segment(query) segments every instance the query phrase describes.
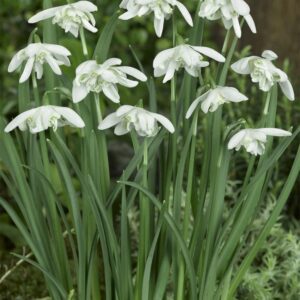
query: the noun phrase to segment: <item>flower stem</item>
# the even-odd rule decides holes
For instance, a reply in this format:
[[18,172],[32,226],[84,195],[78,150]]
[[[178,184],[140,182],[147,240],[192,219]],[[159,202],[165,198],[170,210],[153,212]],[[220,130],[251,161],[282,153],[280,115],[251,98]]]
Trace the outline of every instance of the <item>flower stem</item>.
[[88,51],[86,41],[84,30],[82,25],[80,28],[80,36],[82,47],[83,53],[85,57],[86,58],[88,59],[89,58],[88,53]]
[[[138,260],[137,275],[135,297],[136,300],[143,299],[141,298],[142,292],[143,276],[146,262],[149,251],[150,245],[150,214],[149,216],[150,206],[149,200],[142,192],[140,195],[140,222],[139,243]],[[148,188],[148,141],[145,137],[143,148],[144,146],[143,153],[142,178],[142,184],[144,188]]]

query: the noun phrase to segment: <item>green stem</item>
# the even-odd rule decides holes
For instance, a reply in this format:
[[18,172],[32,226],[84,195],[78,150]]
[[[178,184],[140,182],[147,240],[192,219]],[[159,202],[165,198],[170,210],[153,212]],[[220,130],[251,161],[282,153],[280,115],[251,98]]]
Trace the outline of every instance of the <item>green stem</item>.
[[[149,200],[142,192],[140,195],[140,221],[139,244],[138,259],[137,276],[135,298],[136,300],[140,300],[142,293],[143,277],[145,266],[146,260],[149,252],[150,246],[150,217],[149,219],[150,204]],[[148,189],[148,141],[145,137],[144,143],[142,173],[142,184],[144,188]]]
[[87,46],[86,41],[84,30],[83,26],[81,26],[80,29],[80,36],[82,47],[83,53],[86,59],[88,59],[89,58]]

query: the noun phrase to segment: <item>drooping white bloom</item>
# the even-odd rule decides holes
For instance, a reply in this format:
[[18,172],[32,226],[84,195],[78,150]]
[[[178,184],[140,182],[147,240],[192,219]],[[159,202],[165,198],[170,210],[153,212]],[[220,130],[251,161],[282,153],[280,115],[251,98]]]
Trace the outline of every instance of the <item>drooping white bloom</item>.
[[279,83],[280,86],[283,92],[289,100],[294,101],[295,97],[293,88],[288,78],[287,74],[275,66],[272,62],[274,60],[278,57],[272,50],[266,50],[262,53],[262,57],[254,56],[243,58],[238,61],[230,66],[234,71],[240,74],[250,74],[253,83],[259,83],[259,88],[263,91],[269,91],[275,83]]
[[234,102],[239,102],[248,100],[248,98],[237,90],[236,88],[230,87],[224,87],[218,86],[217,88],[211,89],[193,101],[193,102],[190,106],[186,114],[186,118],[188,119],[192,114],[195,110],[197,106],[201,103],[201,108],[204,113],[208,113],[208,111],[212,112],[216,111],[219,106],[225,103]]
[[67,125],[74,127],[82,128],[85,126],[84,122],[81,118],[76,112],[71,109],[67,107],[54,106],[50,105],[46,105],[31,109],[20,114],[9,123],[5,128],[5,132],[9,132],[13,130],[18,127],[20,130],[24,131],[28,129],[33,134],[46,130],[51,126],[55,132],[58,127],[61,127]]
[[163,30],[164,25],[164,21],[169,19],[173,13],[173,8],[177,7],[184,18],[189,25],[193,26],[192,18],[186,7],[180,2],[176,0],[123,0],[120,5],[120,7],[128,10],[118,18],[123,20],[127,20],[133,18],[137,16],[140,17],[149,14],[153,12],[154,14],[154,26],[157,37],[161,37]]
[[78,1],[78,2],[60,6],[47,9],[42,11],[31,17],[28,21],[30,23],[36,23],[40,21],[52,18],[52,23],[57,24],[66,31],[64,32],[69,32],[76,37],[78,37],[79,30],[81,26],[90,31],[94,33],[98,31],[95,26],[96,22],[91,12],[97,11],[97,7],[92,3],[88,1]]
[[228,144],[228,149],[234,149],[234,147],[237,152],[243,146],[246,150],[248,152],[255,156],[264,154],[265,148],[265,144],[267,141],[267,136],[275,136],[282,137],[291,136],[291,132],[280,129],[272,128],[261,128],[257,129],[244,129],[235,134],[230,140]]
[[239,16],[243,16],[248,25],[250,29],[253,33],[256,33],[256,27],[253,19],[250,13],[250,8],[248,4],[243,0],[204,0],[200,7],[199,16],[205,18],[209,20],[213,20],[222,19],[224,25],[227,30],[233,26],[236,35],[239,39],[241,36],[241,29],[239,21]]
[[119,84],[130,88],[135,87],[138,83],[138,81],[129,79],[127,77],[128,75],[142,81],[146,81],[147,77],[140,71],[134,68],[126,66],[119,66],[123,62],[117,58],[112,58],[107,60],[102,64],[98,64],[95,60],[91,60],[84,62],[77,67],[76,72],[76,77],[73,82],[73,88],[72,92],[73,102],[76,103],[83,100],[88,94],[90,92],[100,93],[101,91],[112,101],[119,104],[120,98],[118,91],[117,84]]
[[181,68],[184,68],[191,76],[198,77],[200,69],[209,65],[209,62],[204,60],[203,55],[207,56],[219,62],[225,62],[225,57],[216,51],[210,48],[206,47],[194,46],[184,44],[172,48],[161,51],[155,58],[153,62],[154,74],[155,77],[159,77],[165,75],[163,82],[164,83],[170,80],[174,75],[175,71],[177,71]]
[[161,123],[168,131],[172,133],[175,131],[174,127],[170,121],[165,117],[160,114],[150,112],[142,108],[136,107],[129,105],[124,105],[119,107],[117,111],[107,116],[99,125],[98,129],[103,130],[112,127],[116,125],[114,132],[117,135],[123,135],[129,132],[134,128],[137,134],[143,137],[149,137],[154,136],[158,133],[159,129],[157,122]]
[[13,57],[10,63],[8,68],[8,72],[12,72],[19,68],[24,61],[26,61],[26,64],[22,74],[19,80],[20,83],[25,82],[29,78],[32,71],[36,72],[37,79],[41,79],[43,75],[43,64],[45,63],[49,64],[49,65],[55,74],[60,75],[62,74],[61,70],[59,66],[62,65],[70,66],[70,62],[68,58],[71,54],[65,47],[53,44],[37,43],[32,43],[25,48],[16,53]]

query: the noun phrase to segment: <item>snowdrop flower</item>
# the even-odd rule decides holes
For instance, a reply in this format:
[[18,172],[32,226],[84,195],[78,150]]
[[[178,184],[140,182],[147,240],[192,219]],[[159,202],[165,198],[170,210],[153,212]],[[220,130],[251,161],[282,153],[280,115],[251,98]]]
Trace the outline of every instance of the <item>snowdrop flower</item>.
[[103,64],[99,64],[94,60],[89,60],[79,65],[76,70],[76,77],[73,83],[72,97],[74,102],[76,103],[83,100],[88,94],[90,92],[100,93],[101,91],[112,101],[119,104],[120,98],[118,91],[117,84],[119,84],[130,88],[135,87],[139,81],[128,79],[127,76],[128,75],[142,81],[146,81],[147,77],[140,71],[134,68],[126,66],[119,66],[123,62],[117,58],[112,58],[107,60]]
[[288,78],[287,74],[275,66],[272,61],[278,57],[272,50],[266,50],[262,53],[262,57],[254,56],[243,58],[236,62],[231,67],[234,71],[240,74],[250,74],[253,83],[259,83],[259,88],[263,91],[269,91],[275,83],[279,83],[280,87],[287,98],[292,101],[295,99],[294,91],[292,86]]
[[208,111],[212,112],[216,111],[219,106],[225,103],[234,102],[239,102],[248,100],[248,98],[237,90],[236,88],[230,87],[224,87],[218,86],[217,88],[211,89],[193,101],[186,114],[186,118],[189,119],[192,114],[195,110],[199,103],[201,103],[201,108],[204,113],[208,113]]
[[165,75],[163,82],[164,84],[171,79],[174,75],[175,71],[177,71],[181,68],[184,68],[190,75],[194,77],[198,77],[200,69],[209,65],[209,62],[204,60],[203,54],[219,62],[225,62],[225,57],[216,51],[210,48],[206,47],[194,46],[184,44],[160,52],[155,58],[153,62],[154,74],[155,77],[159,77]]
[[85,125],[81,118],[76,112],[71,109],[67,107],[62,107],[49,105],[40,106],[41,107],[31,109],[20,114],[9,123],[6,127],[4,131],[9,132],[13,130],[18,127],[20,130],[24,131],[28,129],[33,134],[46,130],[51,126],[55,132],[58,127],[69,125],[74,127],[83,128]]
[[224,26],[228,30],[233,26],[236,35],[239,39],[241,36],[241,29],[239,21],[239,16],[243,16],[248,25],[250,29],[253,33],[256,33],[256,27],[253,19],[250,14],[250,8],[248,4],[243,0],[205,0],[201,5],[199,13],[200,17],[206,18],[209,20],[213,20],[222,19]]
[[120,7],[128,10],[118,18],[123,20],[127,20],[133,18],[137,16],[140,17],[149,14],[153,12],[154,14],[154,26],[157,37],[161,37],[163,30],[165,18],[167,21],[171,16],[173,12],[174,7],[177,7],[184,18],[189,25],[193,26],[192,18],[186,7],[180,2],[176,0],[123,0],[120,5]]
[[265,148],[265,144],[267,141],[267,136],[275,136],[282,137],[291,136],[291,132],[280,129],[272,128],[261,128],[257,129],[244,129],[235,134],[230,140],[228,144],[228,149],[233,149],[234,147],[237,152],[243,146],[246,150],[248,152],[255,156],[264,154]]
[[78,2],[60,6],[47,9],[42,11],[31,17],[28,21],[30,23],[36,23],[40,21],[52,18],[52,23],[57,24],[66,31],[64,32],[70,32],[73,36],[78,37],[79,30],[81,26],[90,31],[94,33],[98,31],[95,26],[96,22],[91,12],[97,11],[97,7],[92,3],[88,1],[78,1]]
[[129,132],[134,128],[139,136],[146,137],[150,137],[154,136],[158,133],[159,129],[157,122],[161,123],[168,131],[172,133],[175,131],[174,127],[170,121],[165,117],[159,114],[150,112],[142,108],[132,106],[128,105],[124,105],[119,107],[117,111],[107,116],[99,125],[98,129],[103,130],[112,127],[116,125],[114,132],[117,135],[123,135]]
[[10,63],[8,68],[8,72],[12,72],[16,70],[25,60],[26,62],[25,67],[19,81],[21,83],[25,82],[29,78],[32,71],[36,72],[37,79],[41,79],[43,75],[43,64],[47,62],[55,74],[60,75],[62,74],[61,70],[59,66],[62,65],[70,66],[70,62],[68,58],[71,54],[66,48],[58,45],[53,44],[37,43],[31,43],[25,48],[16,53],[13,57]]

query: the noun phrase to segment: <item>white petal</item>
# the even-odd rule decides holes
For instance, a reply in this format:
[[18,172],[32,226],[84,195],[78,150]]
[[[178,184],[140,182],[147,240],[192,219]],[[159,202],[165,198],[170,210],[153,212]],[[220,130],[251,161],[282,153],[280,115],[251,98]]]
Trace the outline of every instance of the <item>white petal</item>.
[[244,101],[248,100],[248,97],[247,97],[241,93],[235,88],[231,87],[220,87],[219,90],[222,96],[227,100],[229,100],[233,102],[237,102]]
[[259,131],[267,135],[274,136],[282,137],[286,136],[290,136],[293,134],[290,132],[285,130],[274,128],[261,128],[256,130]]
[[278,57],[278,55],[274,52],[271,50],[265,50],[264,52],[263,50],[262,57],[264,58],[271,61],[274,60],[276,60]]
[[57,62],[51,55],[47,55],[46,58],[46,60],[55,74],[60,75],[62,74],[61,70]]
[[35,59],[36,58],[33,57],[29,58],[26,64],[23,72],[19,80],[20,83],[23,83],[24,82],[29,78],[32,71]]
[[191,16],[188,10],[187,9],[181,2],[177,1],[176,0],[176,4],[175,4],[188,24],[191,26],[193,26],[193,21]]
[[163,16],[160,18],[156,18],[155,16],[154,21],[154,26],[156,34],[159,37],[163,36],[162,35],[164,24],[164,18]]
[[170,133],[174,133],[175,129],[173,125],[167,118],[160,114],[155,113],[151,113],[152,116],[167,129]]
[[89,30],[89,31],[94,33],[98,31],[98,29],[89,23],[87,20],[83,19],[82,22],[85,29]]
[[175,62],[171,61],[168,67],[167,68],[166,74],[163,80],[163,83],[165,83],[173,78],[174,74],[175,74],[176,66]]
[[235,11],[240,15],[248,15],[250,12],[250,8],[248,4],[243,0],[231,0],[232,5]]
[[164,65],[167,60],[171,59],[173,55],[176,50],[177,47],[173,48],[164,50],[159,53],[158,53],[153,62],[153,67],[155,68],[160,66],[160,67]]
[[61,6],[60,6],[52,8],[47,9],[40,12],[31,17],[28,21],[28,23],[36,23],[42,20],[45,20],[53,17],[56,13],[57,12],[62,9],[65,5]]
[[62,46],[54,44],[50,44],[44,43],[41,45],[44,47],[49,51],[55,54],[56,54],[64,56],[69,56],[71,55],[70,51],[66,48]]
[[123,122],[119,123],[115,128],[114,133],[119,136],[122,135],[123,135],[129,132],[127,128]]
[[[16,70],[22,63],[25,59],[24,55],[20,60],[19,55],[20,51],[14,55],[8,67],[8,72],[10,72],[10,73]],[[22,49],[21,51],[23,51]]]
[[136,109],[136,107],[129,105],[123,105],[119,107],[116,112],[117,116],[120,117],[128,113],[132,110]]
[[185,117],[186,119],[190,118],[190,117],[193,113],[200,102],[201,102],[207,97],[211,90],[208,91],[199,97],[194,100],[190,106],[187,112]]
[[20,114],[16,117],[6,126],[4,130],[5,132],[9,132],[16,128],[16,127],[21,126],[22,126],[22,123],[26,122],[26,120],[34,114],[37,109],[35,108],[34,108]]
[[281,88],[286,97],[290,100],[293,101],[295,100],[295,96],[294,91],[292,85],[289,80],[287,80],[285,81],[279,82]]
[[111,59],[107,59],[102,65],[103,67],[107,68],[111,66],[120,65],[122,62],[122,60],[118,58],[109,58]]
[[250,15],[245,15],[244,18],[246,21],[249,27],[252,32],[253,33],[257,33],[256,26],[254,21],[251,15],[249,14]]
[[243,75],[250,74],[251,72],[249,65],[249,63],[253,58],[257,58],[254,56],[249,57],[243,58],[239,60],[233,64],[232,63],[231,67],[236,73],[243,74]]
[[116,112],[110,114],[101,121],[98,127],[99,130],[104,130],[111,127],[115,126],[117,124],[121,121],[121,118],[117,116]]
[[238,38],[241,38],[241,29],[238,18],[237,16],[236,16],[232,18],[233,25],[235,33]]
[[231,138],[228,144],[228,149],[230,150],[239,146],[239,145],[242,141],[246,134],[246,130],[242,130],[240,131],[231,137]]
[[136,16],[137,16],[138,11],[128,11],[119,16],[119,19],[124,20],[128,20],[135,17]]
[[111,84],[112,85],[103,86],[103,89],[102,87],[103,92],[106,96],[107,97],[112,101],[116,103],[119,103],[120,101],[120,97],[118,93],[118,91],[116,87],[117,86],[115,86]]
[[52,106],[52,108],[60,114],[61,114],[62,117],[67,120],[69,124],[75,127],[81,128],[85,127],[84,121],[82,119],[75,111],[70,108],[66,107]]
[[89,91],[86,87],[81,85],[79,86],[75,83],[73,81],[72,95],[72,99],[74,103],[77,103],[81,101],[88,95]]
[[72,7],[73,6],[78,9],[85,12],[94,12],[98,10],[97,6],[92,3],[89,1],[79,1],[75,3],[72,3]]
[[208,47],[192,46],[191,47],[198,52],[203,54],[219,62],[225,62],[225,57],[216,51]]
[[116,69],[120,70],[125,73],[131,76],[136,78],[141,81],[147,81],[147,77],[140,71],[135,68],[126,66],[121,66]]

